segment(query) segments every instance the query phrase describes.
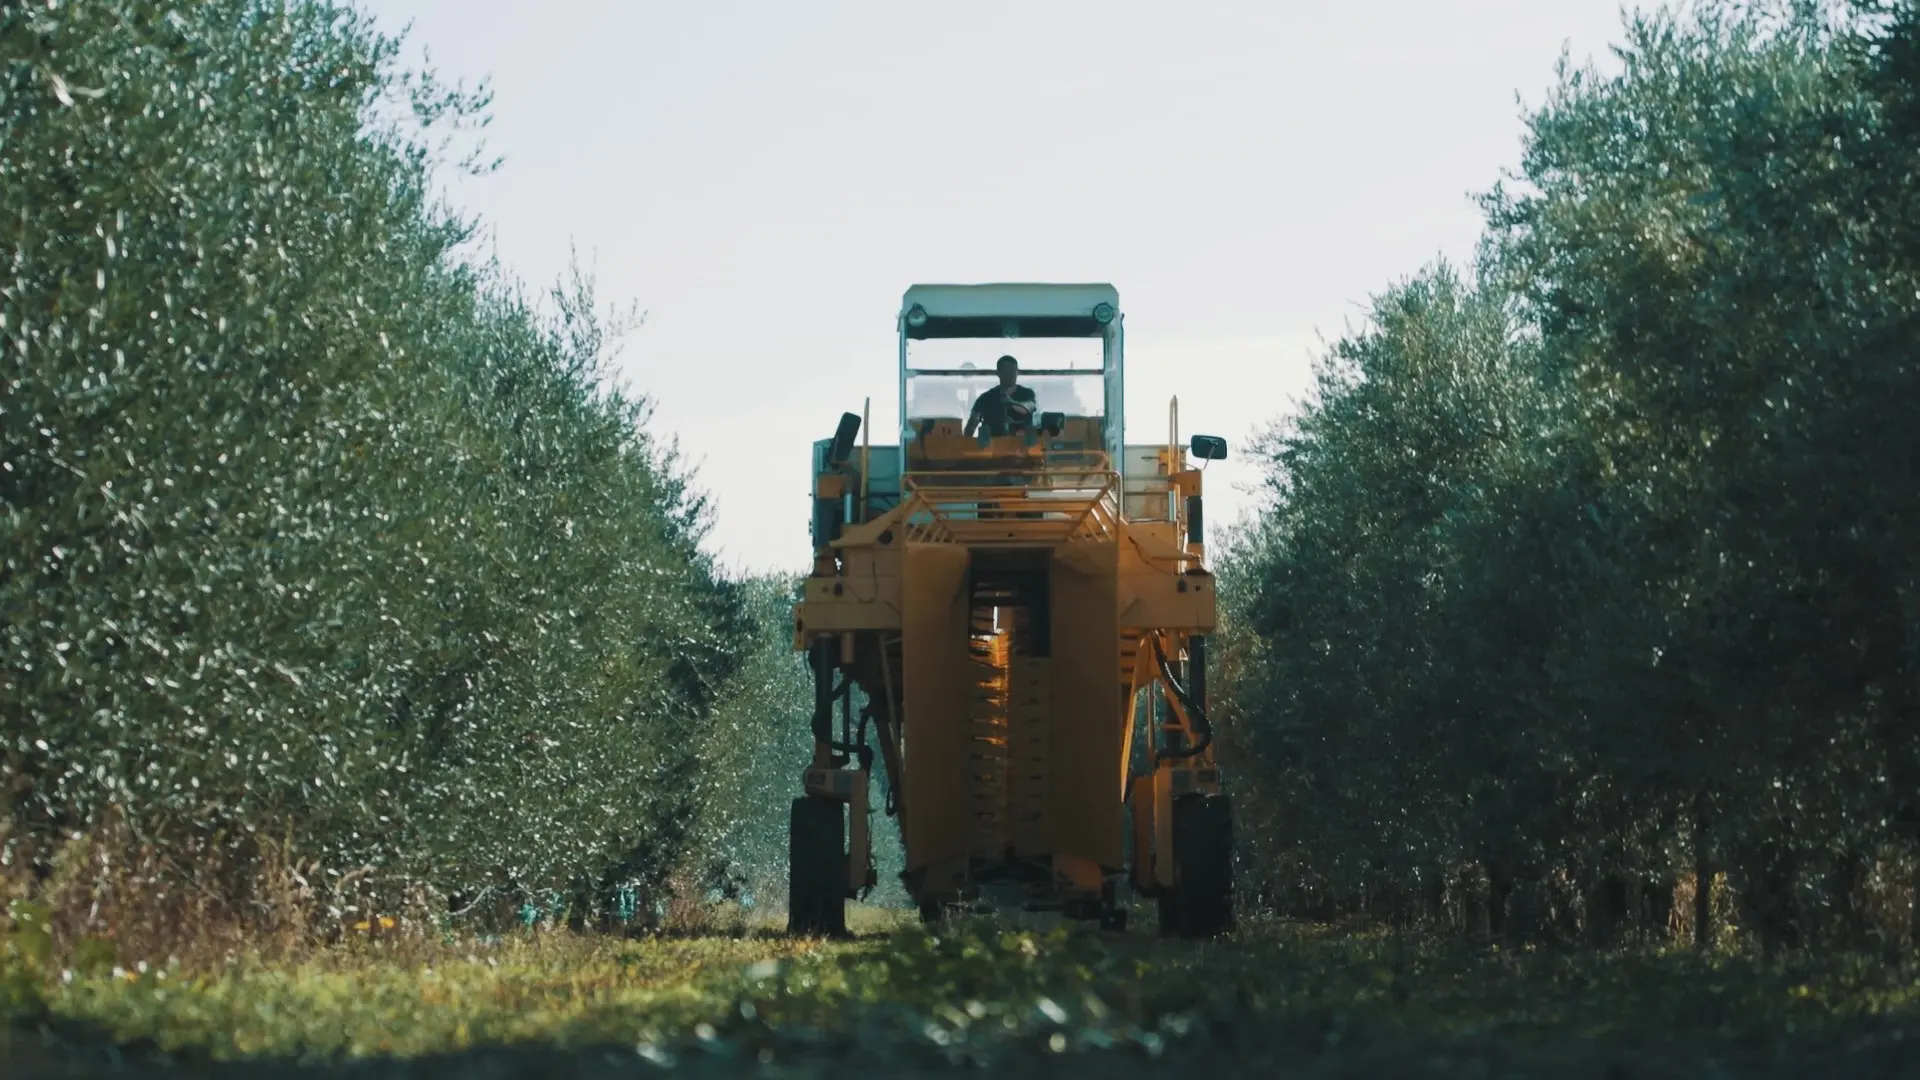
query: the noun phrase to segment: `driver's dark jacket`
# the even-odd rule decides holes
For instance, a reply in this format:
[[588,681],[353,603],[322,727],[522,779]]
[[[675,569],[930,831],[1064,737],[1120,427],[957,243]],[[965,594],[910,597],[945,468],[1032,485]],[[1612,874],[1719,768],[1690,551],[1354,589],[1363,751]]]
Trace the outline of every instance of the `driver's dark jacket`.
[[1033,426],[1037,402],[1032,388],[1016,384],[1011,390],[996,386],[983,393],[976,401],[972,411],[981,419],[981,426],[989,435],[1002,436]]

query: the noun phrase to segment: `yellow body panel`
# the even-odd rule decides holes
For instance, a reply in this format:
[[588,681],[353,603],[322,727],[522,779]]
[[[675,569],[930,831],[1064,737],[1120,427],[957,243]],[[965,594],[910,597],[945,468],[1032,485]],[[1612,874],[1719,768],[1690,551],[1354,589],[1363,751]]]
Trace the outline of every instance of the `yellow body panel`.
[[903,727],[902,737],[904,812],[910,827],[906,856],[908,873],[967,855],[970,825],[965,807],[969,785],[964,763],[968,760],[970,677],[968,643],[968,608],[964,592],[970,553],[964,548],[933,544],[914,544],[905,549],[902,615]]
[[1118,644],[1117,572],[1119,544],[1112,540],[1071,543],[1054,550],[1050,571],[1051,667],[1053,690],[1050,755],[1056,766],[1049,774],[1047,807],[1053,854],[1083,857],[1109,869],[1123,867],[1121,805],[1112,779],[1119,771],[1124,718]]
[[1017,856],[1047,855],[1052,851],[1048,809],[1048,789],[1053,750],[1052,660],[1045,658],[1017,658],[1011,663],[1009,709],[1010,763],[1009,808],[1012,819],[1012,845]]
[[[1098,454],[1041,464],[1013,447],[938,433],[918,444],[922,452],[951,446],[956,460],[903,478],[898,504],[845,526],[819,558],[794,615],[797,648],[831,634],[840,645],[839,668],[878,700],[882,749],[895,779],[908,885],[918,898],[959,897],[977,880],[1019,880],[1023,888],[1081,900],[1104,895],[1118,875],[1148,890],[1169,885],[1172,781],[1190,775],[1163,765],[1131,778],[1135,740],[1158,746],[1163,733],[1135,706],[1141,691],[1166,692],[1156,656],[1179,657],[1189,636],[1208,634],[1216,623],[1215,581],[1187,540],[1184,497],[1199,490],[1198,474],[1179,467],[1178,455],[1154,451],[1166,473],[1122,484]],[[1185,711],[1175,708],[1168,731],[1191,727]],[[1121,511],[1126,502],[1150,512],[1137,521]]]
[[849,574],[833,577],[810,577],[804,581],[802,606],[796,616],[796,633],[862,630],[897,630],[903,627],[901,552],[897,551],[861,551],[857,559],[849,559]]
[[1216,616],[1212,576],[1194,575],[1171,576],[1151,573],[1130,573],[1119,584],[1120,630],[1173,630],[1204,633],[1213,629]]

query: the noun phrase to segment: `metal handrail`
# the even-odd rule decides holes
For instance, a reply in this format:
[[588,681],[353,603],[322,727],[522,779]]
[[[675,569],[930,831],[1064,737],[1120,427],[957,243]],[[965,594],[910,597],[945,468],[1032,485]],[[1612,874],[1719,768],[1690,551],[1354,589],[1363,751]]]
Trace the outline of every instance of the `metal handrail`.
[[[911,474],[902,478],[909,507],[905,522],[912,537],[925,542],[960,542],[985,546],[1053,542],[1110,535],[1118,518],[1117,493],[1120,481],[1117,472],[1079,469],[1002,470]],[[1071,486],[1045,483],[1072,477]]]

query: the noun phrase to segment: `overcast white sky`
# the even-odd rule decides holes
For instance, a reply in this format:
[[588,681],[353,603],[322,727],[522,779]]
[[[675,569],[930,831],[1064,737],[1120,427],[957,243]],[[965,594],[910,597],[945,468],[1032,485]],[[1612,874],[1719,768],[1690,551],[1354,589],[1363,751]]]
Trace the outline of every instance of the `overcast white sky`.
[[[1311,353],[1362,315],[1368,296],[1440,255],[1464,261],[1481,226],[1472,198],[1518,162],[1523,108],[1542,101],[1560,53],[1604,60],[1622,25],[1617,0],[1167,0],[970,0],[963,2],[708,0],[361,0],[390,31],[414,24],[410,39],[446,77],[490,78],[496,98],[488,144],[507,159],[499,173],[453,187],[454,200],[484,220],[502,261],[534,287],[559,277],[576,246],[607,300],[637,302],[648,320],[626,345],[624,377],[656,400],[656,426],[676,434],[719,504],[714,546],[732,567],[806,569],[810,443],[871,395],[876,437],[896,431],[894,318],[901,292],[912,282],[1105,281],[1118,286],[1127,320],[1129,442],[1164,438],[1167,397],[1180,395],[1183,431],[1225,435],[1236,454],[1208,472],[1212,523],[1238,518],[1259,473],[1237,455],[1254,429],[1285,413],[1307,384]],[[985,342],[982,367],[1003,350]]]

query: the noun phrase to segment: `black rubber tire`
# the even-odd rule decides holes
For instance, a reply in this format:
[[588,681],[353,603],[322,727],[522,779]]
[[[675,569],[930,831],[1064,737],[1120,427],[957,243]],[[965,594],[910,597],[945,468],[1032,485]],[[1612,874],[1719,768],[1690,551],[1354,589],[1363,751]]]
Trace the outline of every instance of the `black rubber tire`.
[[848,855],[846,849],[846,805],[834,800],[804,797],[793,800],[790,819],[789,934],[800,936],[846,936],[845,909]]
[[1129,909],[1120,903],[1115,883],[1109,882],[1103,886],[1097,908],[1096,916],[1102,932],[1125,933],[1129,920]]
[[1186,939],[1213,938],[1233,931],[1235,924],[1233,888],[1233,835],[1230,797],[1222,795],[1186,796],[1175,801],[1172,814],[1176,887],[1162,907],[1163,930],[1170,921],[1173,934]]
[[946,905],[940,901],[928,900],[918,903],[919,916],[923,925],[930,929],[938,928],[944,924],[946,917]]

